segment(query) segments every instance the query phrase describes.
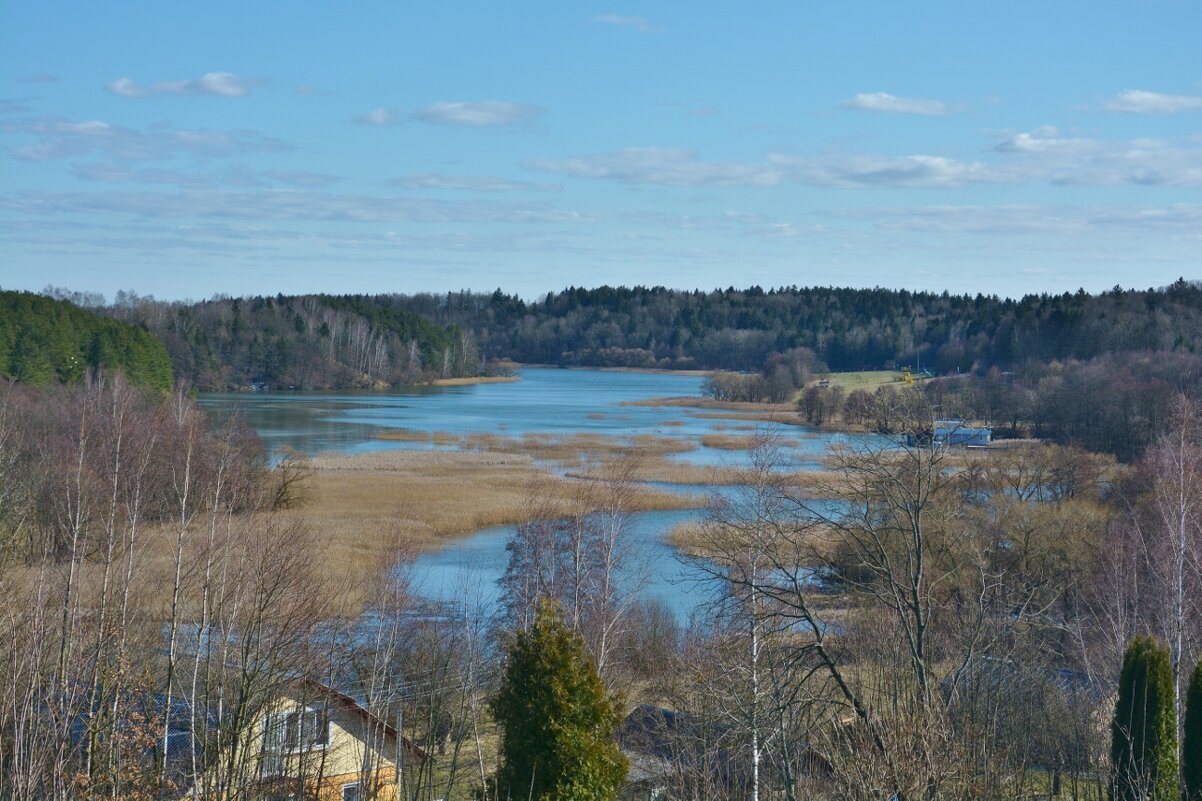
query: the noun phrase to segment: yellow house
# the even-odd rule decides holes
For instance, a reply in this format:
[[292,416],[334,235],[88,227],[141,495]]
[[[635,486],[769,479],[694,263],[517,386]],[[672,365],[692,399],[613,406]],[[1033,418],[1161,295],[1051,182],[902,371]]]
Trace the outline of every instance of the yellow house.
[[320,683],[308,681],[266,705],[248,733],[252,753],[256,753],[258,795],[265,799],[280,800],[301,797],[323,801],[393,801],[397,800],[398,762],[402,770],[413,767],[426,758],[425,753],[398,733],[394,727],[369,711],[352,698]]

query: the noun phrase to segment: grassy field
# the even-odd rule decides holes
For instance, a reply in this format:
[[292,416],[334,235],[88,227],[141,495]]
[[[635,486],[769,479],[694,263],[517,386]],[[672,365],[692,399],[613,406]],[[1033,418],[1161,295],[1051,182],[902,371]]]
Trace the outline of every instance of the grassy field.
[[[902,384],[902,372],[898,370],[873,370],[867,371],[841,372],[824,374],[812,381],[811,385],[816,384],[826,379],[831,387],[841,387],[846,393],[858,389],[862,389],[872,392],[882,385]],[[923,380],[915,375],[915,381]]]

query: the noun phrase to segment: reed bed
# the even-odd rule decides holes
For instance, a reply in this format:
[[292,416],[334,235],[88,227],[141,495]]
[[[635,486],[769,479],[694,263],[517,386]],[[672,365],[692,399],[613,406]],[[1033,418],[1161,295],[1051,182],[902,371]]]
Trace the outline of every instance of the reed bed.
[[[361,539],[366,532],[378,535],[366,539],[402,539],[419,549],[438,548],[446,538],[464,535],[484,527],[522,522],[528,518],[528,499],[533,491],[556,502],[570,503],[579,484],[538,468],[529,456],[490,453],[390,451],[350,456],[320,456],[311,461],[310,499],[294,514],[325,532],[331,542]],[[687,508],[690,504],[675,494],[641,488],[635,494],[631,510]]]
[[489,433],[456,434],[448,432],[426,432],[407,429],[394,429],[379,434],[377,438],[386,440],[426,442],[471,451],[524,455],[540,460],[557,462],[569,466],[580,466],[594,459],[621,456],[659,456],[696,450],[698,444],[682,438],[648,435],[620,438],[599,434],[556,435],[536,433],[514,436]]
[[698,419],[709,419],[742,421],[748,424],[759,422],[763,423],[796,426],[807,426],[805,420],[792,407],[785,407],[778,411],[762,412],[750,412],[737,410],[721,411],[691,411],[686,413],[691,417]]
[[749,450],[755,446],[757,438],[752,435],[716,434],[701,435],[700,440],[703,446],[714,449],[737,451],[744,451]]

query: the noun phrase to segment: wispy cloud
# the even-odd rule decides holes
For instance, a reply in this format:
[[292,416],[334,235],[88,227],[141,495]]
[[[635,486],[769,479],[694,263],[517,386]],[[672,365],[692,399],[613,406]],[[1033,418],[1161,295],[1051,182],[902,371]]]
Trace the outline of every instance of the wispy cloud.
[[195,79],[156,82],[148,85],[140,84],[127,77],[119,78],[106,84],[105,88],[110,92],[119,96],[133,98],[163,95],[208,95],[230,97],[240,97],[248,94],[254,82],[241,78],[230,72],[209,72]]
[[536,106],[520,103],[490,100],[484,101],[441,101],[421,109],[413,114],[413,118],[430,123],[454,126],[477,127],[503,127],[533,122],[543,114],[544,110]]
[[1175,234],[1195,231],[1202,222],[1202,204],[1176,204],[1167,206],[1152,206],[1099,208],[1076,206],[1013,205],[937,205],[896,208],[861,208],[831,212],[834,216],[871,222],[879,228],[939,234],[977,234],[1016,235],[1029,234],[1088,235],[1115,229],[1139,230],[1146,233]]
[[303,188],[322,188],[330,186],[342,180],[341,177],[327,174],[303,170],[287,169],[270,169],[260,172],[263,177],[283,184]]
[[8,147],[7,152],[13,157],[28,161],[47,161],[98,153],[123,162],[153,161],[167,159],[182,155],[205,157],[223,157],[256,152],[283,152],[295,149],[291,144],[252,130],[213,131],[159,126],[137,129],[114,125],[101,120],[73,120],[60,117],[40,116],[7,120],[0,124],[0,133],[33,141]]
[[963,161],[942,156],[922,154],[895,156],[864,154],[826,154],[818,156],[794,157],[774,154],[769,157],[770,163],[776,165],[791,182],[831,188],[851,189],[860,188],[895,188],[944,189],[984,183],[998,183],[1010,180],[1006,174],[985,163]]
[[398,110],[382,107],[378,107],[354,118],[352,121],[356,124],[375,127],[382,127],[393,126],[402,124],[403,120]]
[[556,191],[559,187],[552,184],[517,181],[504,178],[489,176],[452,175],[432,173],[424,173],[398,177],[388,180],[387,184],[394,187],[408,189],[458,190],[496,192],[519,191]]
[[645,184],[679,187],[729,186],[772,186],[784,183],[799,183],[834,188],[879,187],[942,188],[982,182],[994,182],[1004,179],[985,165],[929,155],[892,156],[852,155],[789,156],[771,153],[763,163],[706,161],[690,150],[655,148],[628,148],[620,151],[587,155],[564,159],[538,159],[525,162],[527,168],[576,177],[601,178],[628,184]]
[[1143,90],[1127,90],[1119,93],[1104,104],[1103,108],[1108,111],[1139,114],[1169,114],[1193,110],[1202,110],[1202,96],[1169,95]]
[[343,179],[336,176],[302,170],[274,169],[255,171],[239,164],[221,169],[186,169],[155,167],[141,167],[118,163],[87,163],[72,164],[69,171],[73,176],[83,181],[117,184],[143,184],[175,186],[184,189],[198,189],[225,186],[245,189],[271,186],[277,184],[305,189],[318,189],[327,187]]
[[590,19],[590,23],[628,28],[644,33],[650,32],[653,29],[650,23],[646,18],[639,16],[630,16],[614,14],[604,14],[595,16]]
[[1171,141],[1159,139],[1101,140],[1062,135],[1057,129],[1047,126],[1028,132],[1009,133],[995,142],[986,158],[964,159],[939,154],[919,153],[901,155],[839,152],[794,155],[770,152],[760,161],[712,161],[686,149],[640,147],[561,158],[530,159],[522,163],[525,168],[579,178],[603,179],[630,185],[653,185],[671,187],[770,186],[798,184],[837,189],[882,188],[915,189],[951,189],[980,184],[1038,184],[1092,186],[1140,185],[1202,187],[1202,141]]
[[66,213],[112,212],[150,219],[211,219],[245,221],[293,220],[368,223],[378,222],[559,224],[588,222],[592,217],[582,212],[557,209],[542,203],[506,203],[480,200],[452,201],[405,197],[278,189],[259,191],[227,191],[212,189],[189,191],[27,192],[0,196],[0,208],[39,216]]
[[608,179],[627,184],[649,184],[680,187],[753,185],[766,186],[778,184],[781,178],[780,171],[772,166],[735,162],[716,162],[703,160],[692,150],[648,147],[633,147],[613,152],[592,154],[560,159],[535,159],[526,161],[523,166],[531,169],[575,177]]
[[883,92],[857,94],[839,105],[843,108],[884,113],[893,113],[932,116],[947,116],[951,111],[947,105],[941,101],[929,99],[900,97]]
[[58,82],[59,78],[57,75],[45,72],[36,72],[22,79],[22,83],[51,83]]

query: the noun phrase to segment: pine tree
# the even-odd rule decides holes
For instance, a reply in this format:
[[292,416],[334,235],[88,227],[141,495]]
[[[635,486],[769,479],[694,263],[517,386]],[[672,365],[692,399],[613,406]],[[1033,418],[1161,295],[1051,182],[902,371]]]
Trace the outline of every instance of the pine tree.
[[607,694],[593,664],[584,651],[582,639],[566,628],[557,609],[546,603],[539,610],[531,630],[518,633],[509,650],[505,676],[491,709],[503,730],[497,788],[500,797],[544,801],[612,801],[625,778],[628,764],[612,738],[621,718],[616,701]]
[[1153,638],[1139,636],[1132,640],[1124,657],[1112,730],[1112,779],[1111,796],[1114,801],[1178,801],[1177,747],[1171,662],[1168,650]]
[[1182,756],[1182,773],[1185,801],[1202,801],[1202,660],[1200,660],[1191,677],[1185,699],[1184,730]]

